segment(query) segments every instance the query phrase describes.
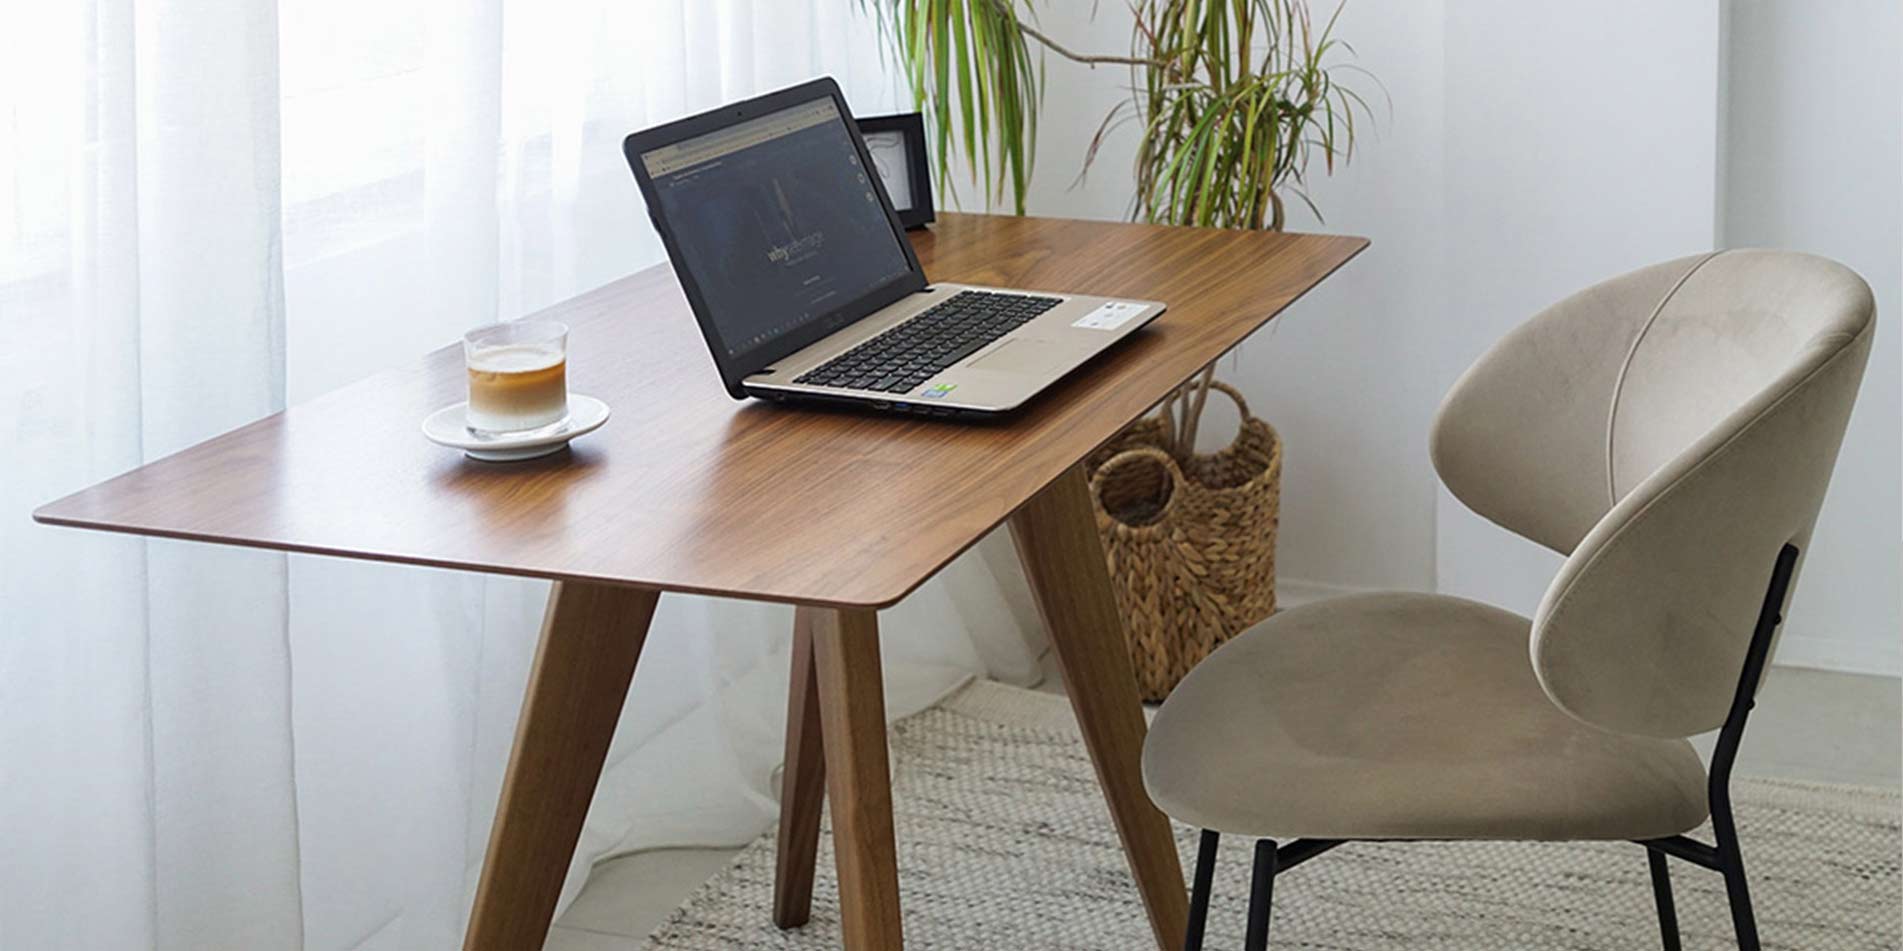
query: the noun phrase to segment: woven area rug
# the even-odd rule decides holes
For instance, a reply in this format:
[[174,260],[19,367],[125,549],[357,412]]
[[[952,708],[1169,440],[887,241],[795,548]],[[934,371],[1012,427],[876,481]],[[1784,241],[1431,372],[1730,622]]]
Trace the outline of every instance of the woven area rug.
[[[1145,919],[1065,699],[988,683],[978,683],[892,728],[895,804],[907,947],[914,949],[1138,949],[1150,947]],[[1659,945],[1644,851],[1630,844],[1360,843],[1342,847],[1278,878],[1271,942],[1273,949],[1448,949],[1656,949]],[[1794,951],[1889,951],[1903,946],[1903,880],[1899,874],[1899,796],[1891,791],[1740,779],[1734,791],[1764,948]],[[650,936],[649,949],[835,949],[840,941],[829,832],[823,837],[812,921],[784,934],[769,922],[774,850],[771,833],[752,844]],[[1674,860],[1676,896],[1686,950],[1736,948],[1719,876]],[[1219,860],[1207,948],[1240,948],[1249,866],[1247,843],[1229,840]],[[1194,830],[1177,828],[1186,870],[1192,863]]]

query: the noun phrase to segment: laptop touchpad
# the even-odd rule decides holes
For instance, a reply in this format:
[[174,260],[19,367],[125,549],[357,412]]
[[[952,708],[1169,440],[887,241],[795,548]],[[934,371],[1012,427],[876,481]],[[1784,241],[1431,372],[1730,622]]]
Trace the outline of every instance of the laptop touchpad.
[[1003,372],[1024,372],[1046,370],[1052,366],[1060,348],[1048,341],[1033,339],[1010,339],[971,363],[971,368]]

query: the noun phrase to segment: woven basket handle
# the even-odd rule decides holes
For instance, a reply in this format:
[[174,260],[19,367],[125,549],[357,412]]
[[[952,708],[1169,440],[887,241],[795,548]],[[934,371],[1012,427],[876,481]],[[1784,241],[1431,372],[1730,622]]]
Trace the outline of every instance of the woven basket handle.
[[1211,380],[1208,385],[1209,389],[1223,393],[1233,401],[1243,419],[1252,418],[1252,414],[1242,394],[1234,386],[1219,380]]
[[1089,483],[1093,505],[1101,512],[1108,514],[1108,509],[1103,503],[1101,494],[1103,483],[1107,476],[1115,470],[1125,466],[1147,463],[1161,466],[1169,476],[1170,491],[1159,512],[1159,519],[1169,514],[1174,508],[1180,495],[1184,477],[1175,459],[1165,451],[1151,446],[1142,446],[1119,452],[1100,465],[1092,475]]
[[1221,381],[1212,379],[1207,386],[1210,390],[1221,392],[1232,400],[1239,413],[1237,433],[1230,441],[1231,446],[1241,439],[1249,421],[1254,418],[1242,394],[1236,388],[1229,384]]

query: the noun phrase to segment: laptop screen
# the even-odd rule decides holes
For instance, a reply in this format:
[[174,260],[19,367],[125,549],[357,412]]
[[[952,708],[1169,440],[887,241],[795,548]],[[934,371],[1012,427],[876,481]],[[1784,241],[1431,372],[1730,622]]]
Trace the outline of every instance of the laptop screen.
[[688,272],[701,291],[707,319],[730,359],[760,349],[907,275],[911,266],[834,99],[824,96],[640,154],[658,209],[679,248],[674,265]]

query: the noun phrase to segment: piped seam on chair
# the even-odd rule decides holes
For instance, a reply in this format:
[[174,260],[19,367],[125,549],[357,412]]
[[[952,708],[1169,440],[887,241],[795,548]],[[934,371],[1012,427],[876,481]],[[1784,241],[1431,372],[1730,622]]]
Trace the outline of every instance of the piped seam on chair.
[[1621,364],[1612,390],[1605,436],[1605,467],[1608,506],[1616,506],[1619,500],[1616,489],[1614,452],[1617,420],[1623,389],[1630,368],[1643,341],[1665,308],[1684,284],[1704,265],[1726,251],[1721,249],[1709,253],[1692,265],[1665,293],[1635,335]]

